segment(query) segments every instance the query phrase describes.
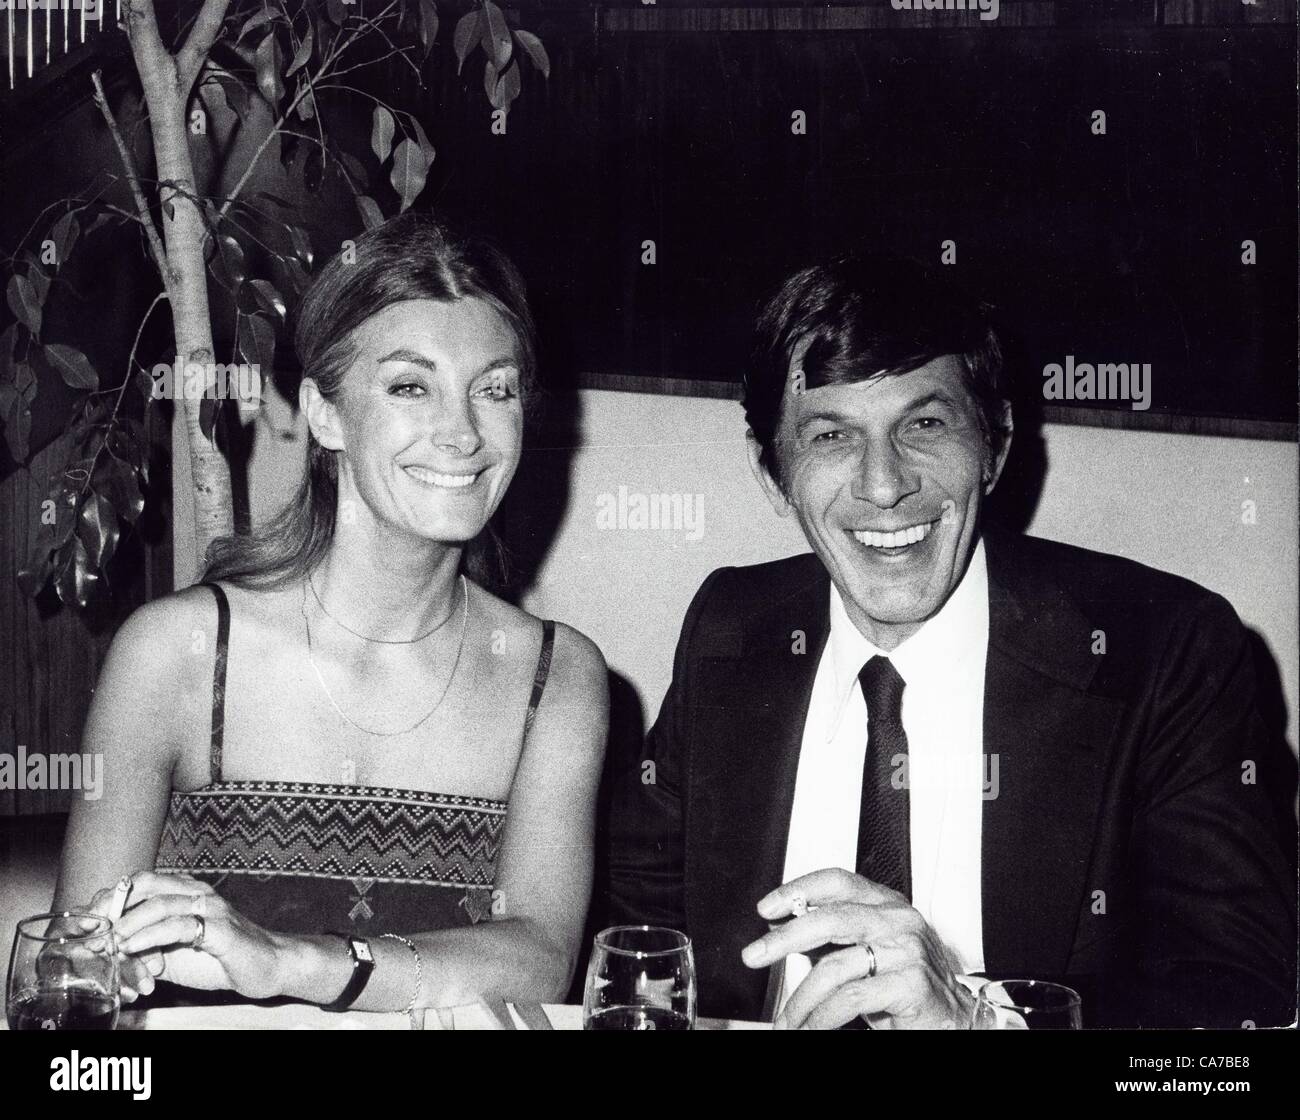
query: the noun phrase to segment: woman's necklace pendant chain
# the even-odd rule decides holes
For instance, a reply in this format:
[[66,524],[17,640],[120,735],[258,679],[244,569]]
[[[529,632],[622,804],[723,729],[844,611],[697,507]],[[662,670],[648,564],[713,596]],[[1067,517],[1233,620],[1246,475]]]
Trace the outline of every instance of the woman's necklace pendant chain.
[[[430,719],[439,708],[449,691],[459,664],[467,631],[468,615],[468,589],[466,579],[463,573],[460,578],[463,599],[462,626],[451,670],[445,685],[433,706],[422,716],[409,726],[391,731],[377,730],[366,726],[353,719],[344,712],[334,697],[313,657],[311,629],[307,611],[307,590],[310,585],[310,579],[304,581],[302,612],[306,632],[308,661],[326,697],[337,715],[352,727],[366,734],[381,738],[389,738],[411,733]],[[356,783],[356,763],[350,756],[345,756],[342,767],[342,784],[349,785]],[[421,639],[399,642],[384,642],[381,644],[410,644]],[[374,639],[364,639],[368,641],[381,641]]]

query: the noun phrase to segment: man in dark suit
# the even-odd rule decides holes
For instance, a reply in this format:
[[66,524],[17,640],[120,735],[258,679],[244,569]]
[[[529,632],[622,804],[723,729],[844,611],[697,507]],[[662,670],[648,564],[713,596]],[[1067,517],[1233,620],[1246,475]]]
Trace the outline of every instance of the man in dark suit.
[[1247,634],[1227,601],[1193,583],[1111,555],[983,530],[980,512],[1004,465],[1013,429],[997,339],[980,306],[915,265],[851,256],[797,273],[763,309],[744,390],[752,462],[777,514],[796,517],[814,552],[773,563],[714,571],[686,612],[669,691],[640,761],[616,782],[606,899],[610,919],[679,927],[695,943],[701,1014],[752,1019],[775,1014],[778,1027],[948,1027],[968,1024],[979,977],[1058,979],[1081,993],[1085,1025],[1263,1027],[1295,1017],[1294,829],[1279,828],[1258,770],[1277,745],[1259,715]]

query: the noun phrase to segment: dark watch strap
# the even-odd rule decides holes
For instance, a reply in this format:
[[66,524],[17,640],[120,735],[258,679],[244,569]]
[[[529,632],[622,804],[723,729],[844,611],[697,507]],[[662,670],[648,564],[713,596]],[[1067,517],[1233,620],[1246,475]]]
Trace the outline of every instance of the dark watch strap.
[[323,1010],[339,1012],[349,1009],[364,989],[374,969],[374,960],[368,941],[364,938],[351,934],[336,932],[330,935],[342,938],[347,946],[353,962],[352,974],[344,990],[336,1000],[323,1006]]

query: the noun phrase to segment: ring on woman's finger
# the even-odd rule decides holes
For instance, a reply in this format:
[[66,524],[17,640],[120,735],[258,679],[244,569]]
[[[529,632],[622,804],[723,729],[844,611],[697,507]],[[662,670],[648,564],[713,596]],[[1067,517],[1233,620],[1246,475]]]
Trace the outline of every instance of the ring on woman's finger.
[[195,934],[189,943],[189,947],[196,950],[200,948],[204,940],[206,932],[206,922],[202,915],[196,914],[194,915],[197,925]]
[[202,918],[206,912],[206,897],[201,893],[196,893],[191,896],[191,913]]

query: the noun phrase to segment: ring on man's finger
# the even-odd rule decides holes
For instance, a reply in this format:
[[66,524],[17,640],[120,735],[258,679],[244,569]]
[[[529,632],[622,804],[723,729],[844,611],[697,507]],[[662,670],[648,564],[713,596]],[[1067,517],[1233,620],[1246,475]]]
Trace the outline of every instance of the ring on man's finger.
[[206,897],[201,893],[196,893],[191,896],[191,913],[202,918],[206,911]]
[[877,973],[878,965],[877,956],[872,946],[867,943],[862,943],[861,948],[865,949],[868,959],[867,979],[874,978]]
[[200,948],[204,940],[206,932],[206,922],[202,915],[196,914],[194,915],[197,925],[195,934],[190,942],[189,947],[196,950]]

